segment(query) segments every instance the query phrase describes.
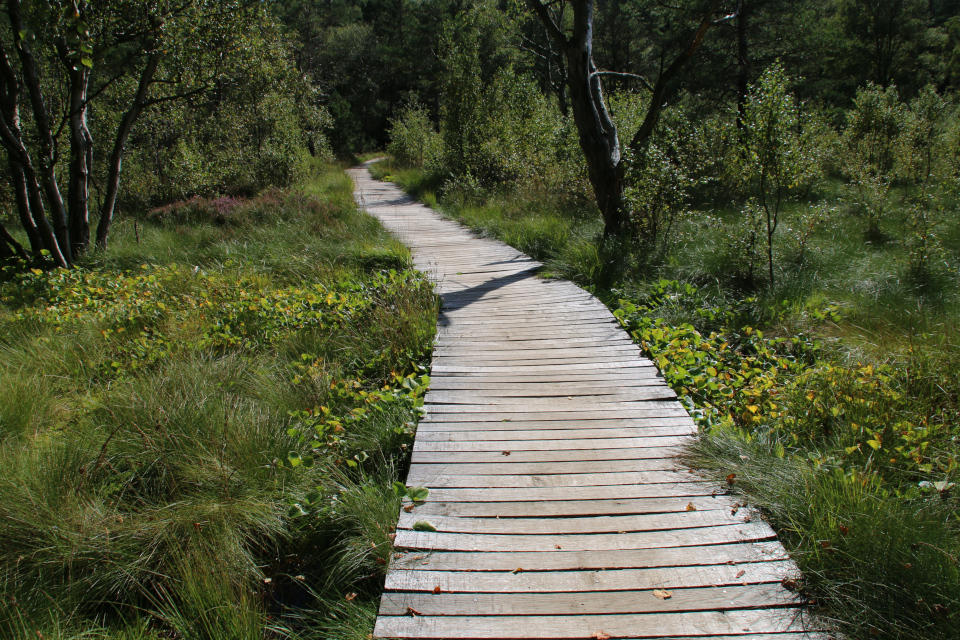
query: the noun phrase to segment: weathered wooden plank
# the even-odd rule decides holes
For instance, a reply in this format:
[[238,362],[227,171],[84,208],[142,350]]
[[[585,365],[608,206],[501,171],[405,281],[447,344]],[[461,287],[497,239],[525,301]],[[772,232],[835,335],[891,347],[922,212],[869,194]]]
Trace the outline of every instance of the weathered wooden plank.
[[[734,516],[727,510],[712,510],[644,515],[601,516],[582,516],[573,511],[566,517],[545,518],[541,517],[524,518],[514,517],[472,518],[465,517],[433,516],[430,521],[440,533],[460,533],[525,535],[613,533],[663,531],[737,524],[743,523],[750,516],[749,512],[739,512]],[[415,523],[422,520],[423,513],[400,513],[397,529],[411,529]]]
[[407,484],[419,483],[421,478],[434,478],[441,474],[452,476],[463,475],[565,474],[592,473],[600,471],[607,473],[622,472],[676,470],[682,467],[673,459],[664,457],[638,460],[612,460],[601,463],[594,461],[523,462],[511,461],[512,456],[504,456],[500,455],[500,460],[487,461],[475,463],[452,463],[448,461],[436,463],[413,463],[408,473]]
[[430,490],[430,500],[442,502],[490,502],[570,500],[611,499],[624,499],[662,497],[711,496],[721,492],[718,486],[707,483],[673,483],[665,485],[646,485],[598,486],[577,488],[559,487],[515,488],[434,488]]
[[416,517],[435,516],[468,517],[533,517],[548,518],[568,516],[574,514],[582,516],[656,514],[687,512],[691,505],[698,511],[722,510],[732,514],[738,512],[737,503],[726,496],[688,496],[673,498],[659,498],[549,501],[528,502],[437,502],[431,498],[419,505],[407,506]]
[[537,324],[529,324],[510,327],[494,327],[481,325],[469,327],[460,327],[438,324],[437,331],[437,336],[444,339],[459,337],[482,339],[486,335],[493,335],[507,339],[529,339],[549,337],[555,339],[567,337],[603,337],[613,335],[622,335],[623,330],[618,323],[611,323],[576,325],[567,325],[551,328],[548,333]]
[[533,639],[590,638],[601,632],[604,636],[620,639],[659,638],[672,635],[699,637],[726,634],[733,636],[760,633],[802,632],[805,626],[800,618],[801,609],[780,608],[774,609],[693,612],[578,616],[385,616],[378,618],[374,636],[390,638],[445,638],[450,639],[473,638],[526,638]]
[[515,463],[538,462],[595,462],[625,460],[641,460],[657,458],[664,459],[677,455],[681,450],[678,446],[658,447],[566,450],[551,451],[533,450],[512,450],[462,451],[426,451],[422,449],[415,449],[412,455],[412,463],[447,463],[496,462],[507,459]]
[[424,616],[451,615],[463,616],[492,615],[542,615],[546,614],[583,615],[696,611],[716,611],[794,606],[801,602],[797,595],[778,584],[754,584],[756,585],[674,589],[670,599],[657,598],[651,589],[616,592],[538,593],[438,593],[385,593],[381,601],[380,616],[406,616],[410,607]]
[[[715,565],[704,564],[632,569],[612,569],[561,571],[533,571],[519,565],[508,571],[437,571],[431,569],[432,556],[423,556],[418,569],[393,569],[385,582],[385,590],[391,591],[432,592],[438,586],[446,593],[529,593],[602,592],[659,588],[690,588],[743,584],[779,583],[797,575],[796,565],[789,561],[768,561]],[[698,548],[685,550],[691,555],[696,555]],[[547,555],[565,555],[561,550]]]
[[418,426],[418,433],[466,431],[498,431],[505,430],[516,431],[593,430],[641,429],[644,435],[659,435],[652,430],[680,427],[691,430],[696,426],[688,416],[669,417],[579,420],[509,421],[465,421],[461,422],[449,421],[445,422],[425,421]]
[[598,395],[568,390],[553,390],[545,389],[539,393],[516,389],[504,390],[503,395],[498,392],[482,392],[430,390],[423,399],[428,403],[435,404],[485,405],[506,406],[510,405],[539,406],[562,408],[577,404],[588,407],[598,404],[614,404],[634,406],[633,403],[676,398],[676,392],[664,385],[652,385],[614,394]]
[[635,364],[627,366],[620,362],[598,362],[534,365],[521,366],[515,365],[506,365],[502,366],[488,365],[473,366],[468,364],[438,363],[432,366],[430,374],[469,373],[513,374],[524,373],[532,375],[545,374],[552,374],[564,376],[570,373],[604,370],[640,369],[654,366],[650,363],[645,363],[639,358]]
[[[785,562],[790,558],[778,541],[768,541],[749,544],[721,544],[691,548],[684,547],[647,550],[583,551],[554,550],[545,552],[468,552],[446,551],[406,551],[393,554],[391,568],[401,570],[443,572],[502,572],[498,579],[510,580],[509,584],[494,583],[490,585],[493,592],[500,592],[506,586],[522,584],[513,580],[513,576],[520,574],[502,575],[521,567],[527,575],[546,575],[550,572],[575,571],[608,571],[616,569],[640,569],[646,571],[659,568],[694,567],[717,565],[735,566],[748,563]],[[713,586],[714,575],[692,580],[686,578],[677,584],[691,586]],[[732,573],[723,574],[737,584],[743,583],[737,576],[739,569]],[[660,577],[646,574],[650,580],[646,584],[654,584]],[[633,575],[634,580],[626,588],[640,588]],[[532,583],[523,583],[531,592]],[[672,580],[680,580],[674,572]],[[777,573],[771,581],[778,582]],[[466,583],[454,580],[458,585]]]
[[602,402],[607,401],[634,402],[649,399],[651,395],[660,393],[660,389],[666,388],[658,378],[650,378],[648,384],[631,387],[575,387],[569,386],[561,388],[549,384],[500,386],[494,389],[475,389],[467,388],[455,389],[435,388],[431,386],[431,392],[443,395],[435,395],[437,402],[460,403],[471,400],[487,401],[489,399],[503,399],[506,403],[513,399],[523,399],[554,398],[572,400],[576,397],[589,402]]
[[469,374],[453,375],[431,378],[430,388],[438,390],[475,389],[488,389],[493,390],[513,387],[519,390],[548,386],[560,390],[582,388],[595,388],[599,391],[608,390],[614,392],[631,389],[637,386],[645,386],[663,384],[663,379],[654,367],[644,367],[622,377],[618,377],[608,374],[578,374],[549,376]]
[[[666,427],[604,429],[560,430],[519,430],[499,429],[451,431],[442,429],[433,430],[425,429],[417,431],[422,441],[447,442],[466,442],[489,441],[509,442],[548,439],[562,439],[566,438],[589,439],[621,438],[628,437],[642,438],[648,436],[671,436],[693,435],[697,432],[696,428],[690,426]],[[509,423],[482,423],[509,427]]]
[[478,352],[486,353],[509,352],[563,348],[590,349],[614,346],[638,349],[636,345],[622,336],[618,337],[611,336],[607,338],[569,338],[565,340],[551,339],[544,339],[534,340],[528,339],[507,341],[503,340],[470,339],[464,338],[448,341],[434,347],[435,353],[448,351],[457,353]]
[[537,403],[531,400],[526,411],[524,405],[501,404],[493,406],[483,405],[429,404],[427,408],[428,415],[493,414],[503,414],[503,419],[546,419],[558,419],[559,415],[579,416],[575,419],[606,418],[638,418],[659,416],[668,417],[680,417],[688,415],[678,401],[648,400],[647,401],[602,403],[568,402],[562,404],[546,402],[542,411],[537,411]]
[[691,546],[775,539],[775,533],[764,523],[755,521],[750,523],[673,531],[668,535],[658,532],[628,532],[620,534],[567,535],[513,535],[440,533],[399,530],[395,540],[396,547],[464,551],[548,551],[559,545],[566,550],[613,550]]
[[582,439],[511,441],[507,447],[503,442],[493,441],[436,442],[432,441],[415,440],[414,451],[511,451],[555,451],[589,449],[617,449],[629,447],[676,446],[691,442],[691,436],[646,436],[637,438]]
[[581,473],[546,475],[513,474],[509,475],[449,475],[440,470],[432,475],[422,474],[414,476],[415,480],[410,481],[431,488],[530,488],[561,487],[576,488],[580,487],[701,482],[700,478],[688,472],[652,471],[605,473]]
[[456,346],[445,347],[434,352],[434,359],[447,358],[475,361],[511,361],[568,359],[573,358],[603,358],[607,356],[624,359],[643,357],[640,349],[634,345],[615,345],[582,347],[557,345],[548,348],[534,349],[499,350],[473,349],[463,349]]

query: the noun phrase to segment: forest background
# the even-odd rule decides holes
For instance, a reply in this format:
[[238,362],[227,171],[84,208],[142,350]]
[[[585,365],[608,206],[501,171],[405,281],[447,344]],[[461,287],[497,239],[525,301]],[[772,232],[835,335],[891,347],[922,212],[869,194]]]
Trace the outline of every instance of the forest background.
[[[960,357],[955,326],[960,307],[960,110],[960,2],[953,0],[462,2],[449,0],[96,2],[5,0],[0,29],[0,140],[7,154],[0,189],[0,256],[3,261],[0,402],[4,465],[0,494],[0,625],[9,637],[366,637],[372,625],[402,489],[403,470],[424,388],[437,302],[400,247],[351,203],[349,183],[335,163],[381,148],[391,155],[374,170],[479,232],[502,239],[546,263],[545,275],[571,278],[603,299],[657,364],[703,428],[689,461],[762,510],[805,573],[795,588],[850,637],[955,638],[960,607],[960,504],[955,487],[960,419]],[[587,159],[564,39],[578,34],[578,9],[592,5],[591,106],[607,125],[605,143],[619,195],[613,214]]]

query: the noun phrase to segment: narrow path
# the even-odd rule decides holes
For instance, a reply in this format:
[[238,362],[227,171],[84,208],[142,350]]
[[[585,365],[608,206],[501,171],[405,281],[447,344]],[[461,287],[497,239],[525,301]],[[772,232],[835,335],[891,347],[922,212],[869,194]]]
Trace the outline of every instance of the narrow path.
[[[433,277],[443,298],[426,417],[418,428],[407,485],[429,487],[427,502],[400,513],[393,557],[375,631],[378,638],[670,638],[709,637],[746,640],[796,640],[806,636],[797,597],[780,584],[797,572],[769,527],[725,494],[722,487],[701,481],[673,458],[679,446],[697,430],[675,395],[602,303],[572,283],[539,279],[533,274],[540,264],[500,242],[481,238],[405,196],[395,185],[372,180],[363,166],[351,170],[359,203],[413,250],[416,266]],[[431,522],[437,533],[411,530],[421,519]]]

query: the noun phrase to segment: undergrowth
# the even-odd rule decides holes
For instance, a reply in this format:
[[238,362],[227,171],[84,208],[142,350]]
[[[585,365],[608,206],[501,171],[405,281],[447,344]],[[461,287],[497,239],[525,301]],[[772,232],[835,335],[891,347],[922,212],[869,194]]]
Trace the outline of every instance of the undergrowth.
[[739,213],[721,210],[694,210],[679,220],[668,252],[662,254],[632,240],[604,239],[596,216],[553,195],[472,190],[454,182],[425,189],[422,171],[385,166],[389,177],[456,220],[545,261],[545,275],[571,279],[603,299],[661,371],[700,426],[700,437],[686,454],[687,461],[761,511],[803,571],[803,580],[792,586],[816,604],[818,613],[852,638],[929,639],[958,637],[956,620],[960,607],[960,506],[956,482],[960,452],[960,353],[955,329],[960,291],[955,276],[960,250],[956,226],[944,226],[938,262],[921,273],[913,269],[911,238],[899,236],[895,216],[885,223],[883,240],[864,241],[860,219],[837,208],[834,197],[843,186],[827,181],[808,203],[791,203],[784,214],[790,227],[775,242],[775,285],[747,279],[732,257]]
[[392,484],[402,477],[422,401],[437,305],[429,282],[409,268],[408,254],[373,219],[355,210],[349,180],[338,168],[328,168],[294,190],[271,190],[249,199],[191,200],[119,222],[109,251],[89,256],[78,269],[46,271],[7,267],[0,286],[0,634],[10,638],[203,638],[366,637],[372,626],[399,501]]

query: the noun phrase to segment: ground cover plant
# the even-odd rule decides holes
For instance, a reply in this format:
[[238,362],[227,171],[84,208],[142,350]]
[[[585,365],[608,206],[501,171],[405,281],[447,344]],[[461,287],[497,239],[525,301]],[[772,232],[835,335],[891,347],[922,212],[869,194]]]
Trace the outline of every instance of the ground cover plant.
[[[484,235],[498,238],[545,262],[544,276],[572,279],[602,298],[662,372],[700,425],[700,437],[687,453],[688,462],[762,512],[803,570],[803,579],[789,585],[814,603],[821,618],[852,638],[957,638],[960,595],[960,501],[956,485],[960,452],[960,358],[955,327],[960,308],[960,224],[957,219],[957,106],[930,88],[907,100],[894,88],[862,87],[838,125],[790,95],[791,79],[775,64],[751,90],[744,111],[706,112],[697,96],[687,95],[665,111],[658,136],[627,172],[635,223],[633,234],[607,238],[587,193],[550,188],[549,176],[563,165],[548,165],[546,180],[482,180],[444,164],[442,128],[408,117],[397,131],[393,157],[374,171]],[[611,96],[614,118],[635,118],[637,97]],[[403,149],[422,144],[422,155]]]
[[436,315],[433,287],[409,267],[408,254],[371,218],[355,209],[349,179],[337,167],[324,167],[299,186],[246,198],[192,199],[117,221],[112,250],[86,256],[77,268],[48,270],[6,266],[0,286],[0,636],[12,638],[365,638],[372,627],[400,497],[393,485],[401,477],[421,404]]

